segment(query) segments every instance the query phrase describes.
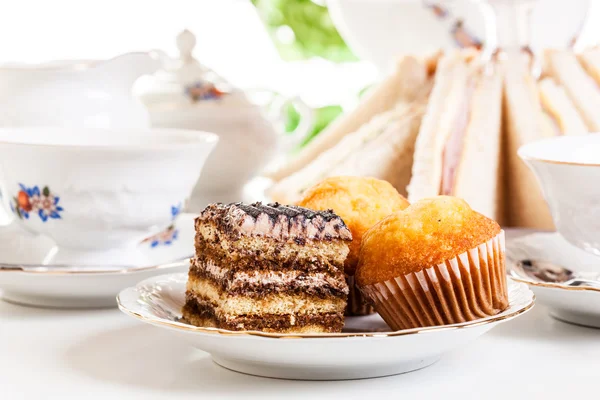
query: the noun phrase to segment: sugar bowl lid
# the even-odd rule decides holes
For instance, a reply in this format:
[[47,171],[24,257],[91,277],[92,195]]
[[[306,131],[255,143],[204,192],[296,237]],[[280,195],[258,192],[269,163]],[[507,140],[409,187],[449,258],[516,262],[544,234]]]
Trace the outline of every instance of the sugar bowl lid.
[[179,57],[175,59],[165,58],[163,69],[154,74],[141,77],[134,86],[134,94],[149,108],[161,108],[170,109],[195,107],[208,103],[222,102],[226,100],[230,101],[235,99],[245,101],[245,95],[211,69],[203,65],[195,59],[192,53],[196,44],[196,38],[190,30],[184,30],[177,37],[176,42],[179,53]]

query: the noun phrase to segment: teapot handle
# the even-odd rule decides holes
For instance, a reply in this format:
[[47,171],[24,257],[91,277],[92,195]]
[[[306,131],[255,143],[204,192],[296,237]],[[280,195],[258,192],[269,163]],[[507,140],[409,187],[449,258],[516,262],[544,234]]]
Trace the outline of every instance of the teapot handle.
[[300,120],[298,126],[291,132],[281,134],[281,150],[283,153],[287,153],[298,147],[312,132],[315,125],[315,119],[313,111],[301,98],[297,96],[288,98],[282,96],[280,104],[276,109],[278,113],[278,119],[283,120],[285,117],[285,111],[288,106],[293,105],[300,115]]

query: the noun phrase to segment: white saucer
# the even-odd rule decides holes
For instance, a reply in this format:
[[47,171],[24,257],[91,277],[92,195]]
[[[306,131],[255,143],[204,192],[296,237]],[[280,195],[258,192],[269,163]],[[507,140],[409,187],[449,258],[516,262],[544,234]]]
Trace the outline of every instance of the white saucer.
[[200,328],[180,322],[181,311],[185,298],[185,285],[187,278],[185,274],[170,274],[150,278],[120,293],[117,300],[122,311],[144,322],[163,328],[173,333],[173,339],[186,340],[195,347],[210,353],[216,363],[231,370],[260,376],[289,379],[330,380],[371,378],[408,372],[429,366],[441,358],[446,352],[465,345],[500,323],[513,318],[529,310],[534,305],[534,295],[525,284],[509,281],[510,308],[498,315],[460,324],[391,332],[379,315],[347,318],[344,333],[335,334],[285,335],[249,331],[237,332],[213,328]]
[[181,214],[168,232],[148,239],[141,243],[139,248],[151,262],[143,265],[123,265],[89,266],[73,265],[69,266],[49,265],[43,263],[54,247],[53,243],[46,238],[21,235],[18,230],[3,226],[0,237],[0,295],[3,299],[22,304],[46,307],[71,308],[109,307],[116,305],[115,298],[119,291],[153,275],[163,272],[177,272],[186,271],[189,266],[188,260],[194,252],[194,214]]
[[[535,282],[529,278],[517,274],[515,270],[511,270],[511,275],[514,279],[529,285],[539,301],[550,309],[550,313],[553,317],[566,322],[593,327],[600,328],[600,289],[588,287],[572,287],[558,284]],[[545,260],[578,272],[600,272],[600,258],[582,250],[570,244],[557,233],[534,233],[524,236],[507,240],[506,246],[507,258],[516,260],[529,259]]]

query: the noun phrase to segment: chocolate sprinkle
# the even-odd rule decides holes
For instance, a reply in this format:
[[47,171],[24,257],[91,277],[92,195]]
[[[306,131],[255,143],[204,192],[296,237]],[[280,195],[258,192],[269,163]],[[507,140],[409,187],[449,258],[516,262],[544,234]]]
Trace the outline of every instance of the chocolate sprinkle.
[[[332,234],[318,235],[326,240],[338,239],[351,240],[351,233],[341,218],[331,210],[317,211],[302,207],[291,205],[284,205],[277,203],[263,204],[259,202],[248,204],[238,202],[225,205],[221,203],[212,204],[205,208],[197,219],[200,221],[213,222],[219,225],[221,232],[232,232],[238,230],[247,221],[244,217],[250,217],[255,224],[261,216],[267,216],[271,224],[271,229],[275,229],[276,224],[283,224],[288,230],[293,226],[300,226],[305,230],[309,225],[321,234],[328,226],[336,233],[335,238]],[[299,236],[293,239],[299,244],[304,243],[308,237]]]

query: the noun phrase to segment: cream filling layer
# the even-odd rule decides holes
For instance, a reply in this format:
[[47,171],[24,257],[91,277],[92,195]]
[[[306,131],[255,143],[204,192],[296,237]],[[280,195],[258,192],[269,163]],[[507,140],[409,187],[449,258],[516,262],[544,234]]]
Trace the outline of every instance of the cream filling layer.
[[226,293],[221,293],[218,287],[211,282],[201,278],[190,278],[186,287],[187,291],[211,303],[215,309],[215,313],[221,318],[234,317],[240,315],[271,314],[300,314],[343,313],[346,305],[346,300],[342,298],[330,299],[321,299],[317,297],[300,294],[301,295],[291,295],[283,293],[272,293],[258,299],[239,295],[230,296]]
[[[267,270],[265,271],[239,271],[234,274],[228,287],[231,290],[246,284],[255,285],[259,284],[264,285],[271,285],[284,286],[293,283],[298,287],[303,288],[328,286],[347,293],[347,285],[343,279],[337,279],[329,274],[321,272],[312,273],[307,275],[305,272],[295,270],[285,271],[279,271]],[[204,262],[194,261],[196,266],[207,275],[217,281],[223,279],[231,269],[221,267],[211,261]]]

